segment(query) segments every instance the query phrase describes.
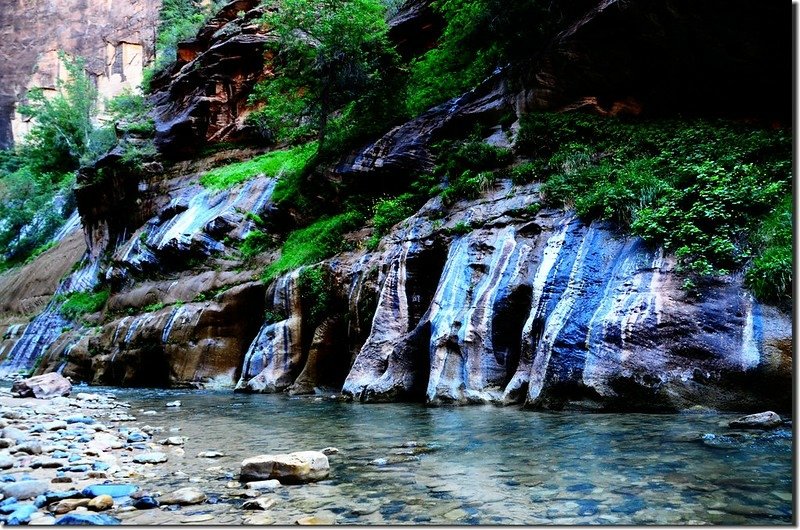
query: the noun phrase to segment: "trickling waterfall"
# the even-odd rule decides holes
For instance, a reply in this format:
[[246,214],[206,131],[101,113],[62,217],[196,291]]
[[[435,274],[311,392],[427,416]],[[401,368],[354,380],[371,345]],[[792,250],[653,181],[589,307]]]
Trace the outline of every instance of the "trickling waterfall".
[[759,363],[761,357],[758,346],[761,332],[760,326],[759,309],[758,305],[753,299],[751,295],[747,294],[744,301],[746,310],[745,325],[742,333],[741,356],[741,367],[746,370],[756,367]]
[[174,324],[180,313],[182,312],[183,306],[179,305],[173,308],[168,318],[168,320],[162,332],[161,341],[162,339],[162,344],[166,345],[169,341],[169,337],[172,330]]
[[272,306],[271,310],[274,315],[286,316],[282,320],[264,324],[246,353],[241,377],[236,386],[236,390],[256,392],[272,392],[284,389],[291,385],[294,378],[302,367],[302,319],[300,293],[298,287],[298,279],[302,269],[298,269],[275,280]]

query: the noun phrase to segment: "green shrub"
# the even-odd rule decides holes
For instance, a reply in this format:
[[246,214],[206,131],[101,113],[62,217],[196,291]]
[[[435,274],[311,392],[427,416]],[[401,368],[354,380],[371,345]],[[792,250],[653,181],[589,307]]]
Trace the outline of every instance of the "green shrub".
[[760,251],[746,274],[746,284],[753,292],[757,298],[765,302],[787,305],[791,303],[793,268],[792,228],[793,214],[791,195],[787,194],[781,202],[769,216],[763,221],[753,238],[754,244]]
[[303,145],[287,149],[269,152],[249,160],[213,169],[200,177],[200,182],[204,187],[212,189],[227,189],[258,175],[263,174],[269,177],[277,177],[284,181],[276,186],[276,193],[280,196],[281,192],[285,193],[286,184],[301,174],[316,152],[317,146],[316,142],[310,142]]
[[85,315],[94,313],[100,310],[106,303],[110,295],[110,291],[108,289],[95,292],[76,292],[70,293],[62,297],[63,302],[60,308],[61,314],[70,319],[75,320]]
[[261,230],[258,229],[248,232],[239,248],[242,258],[246,261],[250,260],[275,246],[275,242],[274,237],[270,234]]
[[142,306],[142,311],[145,312],[153,312],[158,311],[167,306],[164,302],[157,302],[155,303],[149,304],[143,307]]
[[382,236],[386,234],[392,226],[414,214],[417,208],[418,202],[413,194],[407,193],[393,198],[385,198],[378,201],[374,208],[373,224],[374,228],[373,234],[367,243],[368,250],[374,250],[378,245]]
[[471,223],[463,221],[458,221],[454,226],[448,229],[448,233],[458,236],[461,235],[465,235],[472,232],[473,230]]
[[791,187],[790,134],[786,131],[761,129],[731,122],[702,120],[625,121],[582,114],[538,114],[528,114],[522,118],[516,148],[518,154],[533,157],[531,162],[547,180],[542,187],[543,200],[550,206],[566,205],[585,218],[614,220],[654,244],[662,245],[678,257],[681,271],[694,276],[686,279],[695,286],[703,276],[729,273],[745,264],[755,249],[763,249],[761,256],[753,261],[754,272],[748,272],[748,282],[759,296],[774,300],[788,287],[788,254],[783,245],[750,240],[749,236]]
[[325,271],[320,267],[311,267],[302,270],[298,278],[298,287],[303,306],[308,312],[308,320],[313,328],[320,324],[327,314],[329,314],[333,301],[333,296],[330,290],[330,283],[326,277]]
[[322,218],[307,227],[296,230],[289,235],[282,247],[280,257],[266,268],[262,276],[262,280],[267,283],[284,273],[302,266],[312,264],[327,258],[345,249],[344,234],[361,226],[364,221],[363,215],[356,212],[348,212],[331,217]]

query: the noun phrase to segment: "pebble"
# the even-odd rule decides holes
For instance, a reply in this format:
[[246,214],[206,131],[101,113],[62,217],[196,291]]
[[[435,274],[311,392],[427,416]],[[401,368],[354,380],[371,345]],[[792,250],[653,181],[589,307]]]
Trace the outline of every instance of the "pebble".
[[335,516],[328,514],[316,514],[318,515],[307,516],[298,518],[295,522],[295,524],[300,525],[331,525],[335,524]]
[[242,508],[248,510],[268,510],[278,502],[274,498],[264,497],[263,496],[257,498],[248,500],[243,503]]
[[183,437],[177,436],[169,437],[163,440],[159,440],[159,444],[163,445],[180,446],[185,444]]
[[280,481],[276,479],[268,479],[270,480],[248,482],[245,486],[247,489],[258,490],[274,490],[282,486],[281,485]]
[[181,401],[179,400],[174,400],[176,401],[168,402],[166,403],[166,407],[174,408],[175,407],[180,407],[181,405]]
[[32,499],[48,491],[50,483],[44,480],[23,480],[17,482],[9,483],[2,486],[0,489],[5,498],[13,497],[20,500]]
[[326,447],[320,450],[320,452],[326,455],[332,455],[339,454],[339,449],[335,447]]
[[7,470],[15,466],[16,460],[12,457],[5,455],[0,454],[0,470]]
[[144,453],[134,456],[133,462],[143,464],[158,464],[162,463],[167,462],[168,458],[166,454],[161,452],[153,452],[151,453]]
[[204,503],[207,499],[206,494],[198,489],[191,487],[185,487],[159,498],[160,503],[163,505],[167,504],[190,505]]
[[57,525],[100,525],[105,526],[118,525],[122,522],[118,519],[105,514],[89,513],[69,513],[56,520],[54,524]]
[[129,496],[138,490],[137,486],[129,484],[98,484],[85,487],[82,491],[82,495],[92,498],[103,495],[108,495],[114,498],[120,498]]
[[14,440],[10,438],[0,438],[0,449],[1,449],[9,448],[15,444]]
[[110,495],[104,494],[105,495],[100,495],[90,500],[87,506],[90,510],[97,511],[104,511],[109,509],[113,507],[114,503],[113,499]]
[[198,453],[197,457],[204,458],[218,458],[226,456],[224,453],[216,451],[205,451]]
[[91,499],[82,498],[84,499],[66,499],[59,501],[57,505],[51,511],[57,515],[61,515],[73,511],[79,507],[84,507],[88,505]]
[[249,525],[254,525],[263,526],[272,525],[276,522],[272,516],[265,513],[257,513],[259,514],[249,515],[243,516],[242,520],[242,524]]
[[136,509],[143,510],[155,508],[159,507],[160,505],[159,501],[154,498],[150,496],[144,496],[139,498],[134,501],[133,505]]

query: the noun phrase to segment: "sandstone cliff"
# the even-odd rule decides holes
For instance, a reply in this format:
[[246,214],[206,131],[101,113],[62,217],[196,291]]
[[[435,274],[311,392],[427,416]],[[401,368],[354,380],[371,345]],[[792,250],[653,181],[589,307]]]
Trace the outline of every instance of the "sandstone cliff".
[[[112,291],[104,310],[88,318],[91,327],[65,325],[51,335],[9,327],[6,336],[7,359],[15,368],[44,352],[41,370],[55,370],[92,383],[132,385],[219,385],[247,392],[341,392],[345,398],[367,402],[412,399],[434,404],[497,403],[553,408],[680,410],[699,405],[723,409],[788,408],[791,400],[791,318],[785,311],[756,302],[744,288],[740,271],[715,279],[695,297],[682,289],[675,257],[621,232],[614,224],[581,222],[570,210],[542,208],[539,183],[519,185],[502,178],[475,199],[446,203],[436,196],[389,232],[373,252],[363,246],[371,227],[344,236],[352,249],[311,266],[290,271],[265,286],[258,273],[277,256],[273,250],[247,261],[237,250],[262,218],[268,227],[283,223],[273,197],[277,178],[260,175],[221,192],[203,188],[197,181],[203,170],[231,159],[247,159],[262,150],[232,150],[201,156],[208,144],[255,138],[245,125],[248,90],[270,72],[263,66],[270,32],[257,22],[263,11],[251,0],[234,0],[191,41],[181,46],[177,65],[155,81],[157,142],[165,158],[194,158],[147,174],[128,174],[116,164],[114,152],[82,175],[77,196],[95,279]],[[509,142],[516,126],[506,122],[531,108],[659,115],[707,110],[713,115],[771,119],[783,115],[783,97],[770,93],[785,73],[766,71],[757,57],[782,51],[780,39],[765,30],[777,7],[751,13],[750,4],[737,2],[711,8],[681,1],[650,9],[641,2],[600,1],[567,21],[538,58],[521,68],[500,68],[478,87],[397,126],[341,160],[324,174],[339,194],[355,189],[382,193],[433,167],[432,145],[482,125],[496,132],[486,141]],[[390,26],[402,53],[410,57],[431,45],[441,27],[427,1],[409,2]],[[310,291],[304,279],[310,269],[323,276],[324,291]],[[732,31],[711,16],[720,10],[741,23]],[[700,40],[673,46],[678,28]],[[731,87],[731,75],[765,80]],[[735,53],[743,42],[753,53]],[[321,316],[316,302],[327,300]],[[749,25],[739,19],[752,13]]]
[[124,2],[102,2],[98,0],[46,0],[42,1],[2,0],[0,4],[0,78],[3,82],[0,91],[0,148],[6,148],[27,132],[27,126],[15,112],[15,106],[24,100],[27,89],[34,87],[53,89],[61,73],[57,55],[59,50],[86,58],[87,70],[95,77],[101,98],[111,98],[125,87],[135,88],[141,82],[143,66],[150,62],[154,53],[153,46],[161,0],[132,0]]

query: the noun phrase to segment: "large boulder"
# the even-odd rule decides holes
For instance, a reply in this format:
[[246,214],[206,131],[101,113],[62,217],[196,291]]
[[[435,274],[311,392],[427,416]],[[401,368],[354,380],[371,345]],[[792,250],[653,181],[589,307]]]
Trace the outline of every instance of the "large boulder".
[[271,479],[276,479],[283,483],[306,483],[321,480],[329,476],[330,469],[327,456],[317,451],[303,451],[286,454],[270,455],[260,455],[246,459],[242,462],[240,478],[243,482],[260,481]]
[[770,429],[782,425],[782,419],[778,414],[772,411],[766,411],[760,413],[744,416],[730,422],[728,427],[743,429]]
[[14,383],[11,390],[16,397],[34,397],[40,399],[48,399],[60,396],[65,396],[69,395],[72,389],[72,384],[65,378],[55,371],[21,380]]

